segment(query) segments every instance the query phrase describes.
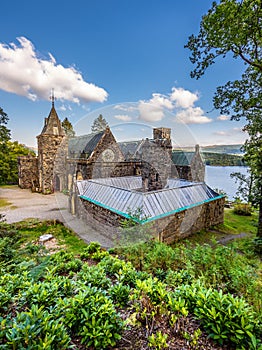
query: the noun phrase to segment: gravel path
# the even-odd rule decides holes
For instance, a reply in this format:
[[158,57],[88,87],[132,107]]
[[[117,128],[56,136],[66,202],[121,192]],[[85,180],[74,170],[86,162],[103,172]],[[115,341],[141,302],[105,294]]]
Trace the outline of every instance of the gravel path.
[[18,222],[30,218],[36,218],[42,220],[58,220],[64,223],[65,226],[73,230],[80,237],[87,242],[98,241],[103,247],[108,248],[113,246],[113,242],[96,229],[88,225],[68,212],[67,208],[68,196],[61,193],[57,193],[49,195],[44,195],[37,193],[33,193],[29,190],[23,189],[23,190],[16,186],[11,186],[9,187],[0,187],[0,198],[6,199],[10,204],[4,207],[0,207],[0,213],[5,215],[6,222],[11,223]]

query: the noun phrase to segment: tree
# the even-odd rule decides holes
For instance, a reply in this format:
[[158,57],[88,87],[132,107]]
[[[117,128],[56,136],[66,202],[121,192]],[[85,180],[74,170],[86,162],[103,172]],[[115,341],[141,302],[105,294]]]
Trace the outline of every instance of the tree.
[[231,115],[231,120],[238,120],[245,116],[247,123],[244,129],[248,133],[249,137],[246,141],[243,148],[245,152],[244,158],[250,168],[251,174],[258,194],[259,210],[258,236],[262,238],[262,119],[262,18],[262,4],[261,0],[221,0],[219,4],[214,2],[211,8],[208,12],[202,19],[199,32],[197,36],[191,35],[185,47],[191,50],[191,62],[196,65],[195,69],[191,72],[191,77],[198,79],[206,72],[207,68],[211,66],[220,57],[224,58],[231,54],[234,59],[239,59],[243,61],[245,68],[240,80],[229,81],[223,86],[218,87],[213,100],[215,108],[220,109],[221,113]]
[[13,184],[18,183],[18,169],[17,158],[24,155],[33,154],[35,153],[23,145],[18,143],[17,141],[13,142],[10,141],[11,138],[10,131],[6,126],[9,119],[7,114],[0,107],[0,170],[1,168],[0,175],[0,185],[7,184]]
[[108,124],[104,117],[100,114],[94,121],[92,127],[91,126],[91,131],[94,133],[104,131],[108,126]]
[[10,140],[11,136],[10,135],[10,131],[6,126],[8,122],[9,119],[7,114],[5,113],[1,107],[0,108],[0,152],[4,150],[7,141]]
[[62,121],[62,125],[64,129],[67,136],[69,137],[73,137],[75,136],[75,132],[71,123],[68,119],[67,117]]

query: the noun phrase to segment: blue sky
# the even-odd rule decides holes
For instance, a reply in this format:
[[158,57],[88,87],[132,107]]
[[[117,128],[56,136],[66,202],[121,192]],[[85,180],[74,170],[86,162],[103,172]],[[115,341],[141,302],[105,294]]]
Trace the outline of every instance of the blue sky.
[[118,140],[151,137],[151,128],[160,126],[171,127],[174,146],[185,146],[197,143],[201,145],[242,143],[247,136],[242,132],[243,122],[230,121],[213,109],[212,100],[216,87],[239,77],[243,69],[242,63],[230,58],[219,61],[206,72],[205,76],[198,80],[189,78],[193,67],[189,59],[190,51],[184,48],[190,34],[198,32],[201,16],[206,13],[211,6],[213,0],[102,0],[50,1],[38,2],[29,0],[25,1],[11,1],[1,3],[1,22],[0,45],[0,105],[8,115],[10,120],[8,125],[12,132],[12,138],[30,146],[36,146],[36,136],[41,132],[44,118],[48,116],[51,106],[49,98],[51,89],[54,88],[57,99],[55,105],[60,119],[69,118],[79,135],[89,133],[94,119],[101,113],[106,118]]

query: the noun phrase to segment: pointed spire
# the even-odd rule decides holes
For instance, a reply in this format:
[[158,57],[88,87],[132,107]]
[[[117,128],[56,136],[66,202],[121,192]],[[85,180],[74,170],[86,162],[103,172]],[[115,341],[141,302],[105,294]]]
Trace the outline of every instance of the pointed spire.
[[43,129],[41,133],[41,135],[55,135],[64,136],[65,134],[64,130],[61,124],[61,122],[58,116],[54,106],[54,102],[56,99],[54,95],[54,90],[52,87],[51,92],[51,94],[50,99],[52,103],[52,106],[48,117],[44,119],[46,120],[45,121]]
[[50,99],[52,102],[52,108],[54,108],[54,102],[56,98],[55,99],[54,92],[54,88],[51,89],[51,94]]

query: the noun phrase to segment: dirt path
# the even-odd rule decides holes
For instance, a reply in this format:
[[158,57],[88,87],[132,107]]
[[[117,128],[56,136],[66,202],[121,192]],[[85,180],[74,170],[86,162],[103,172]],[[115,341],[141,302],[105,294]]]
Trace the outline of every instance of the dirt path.
[[250,234],[246,233],[232,234],[226,234],[216,230],[208,230],[212,233],[218,234],[222,236],[220,239],[219,236],[216,237],[217,241],[217,243],[221,244],[225,244],[229,241],[246,237],[250,236]]
[[6,222],[11,223],[18,222],[30,218],[36,218],[40,220],[58,220],[64,223],[64,225],[71,229],[86,242],[97,241],[104,247],[108,248],[113,246],[113,242],[96,229],[93,228],[69,213],[67,209],[68,196],[61,193],[57,193],[49,195],[44,195],[37,193],[33,193],[29,190],[21,189],[17,186],[12,186],[8,187],[0,187],[0,197],[5,199],[11,204],[4,207],[0,207],[0,213],[5,215]]

